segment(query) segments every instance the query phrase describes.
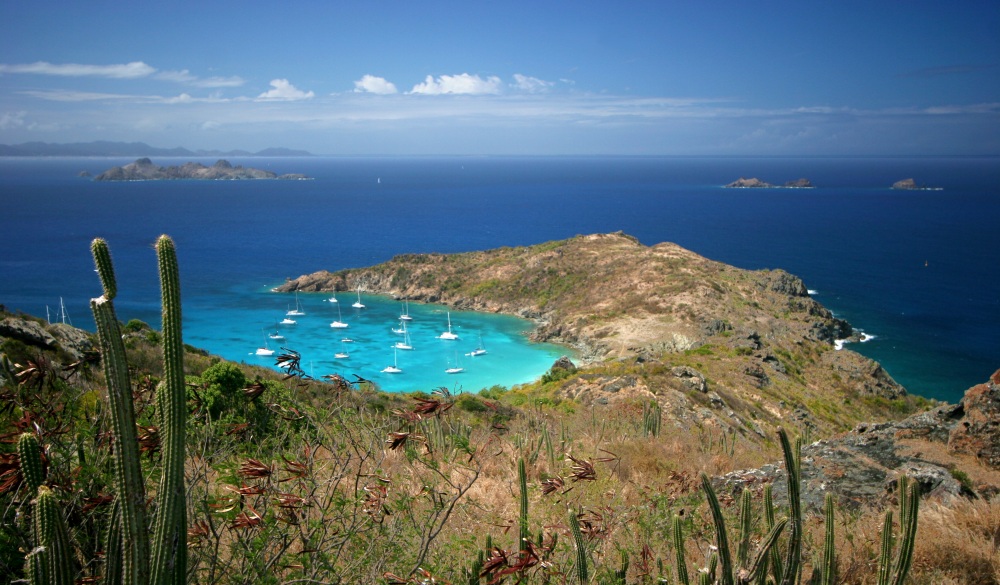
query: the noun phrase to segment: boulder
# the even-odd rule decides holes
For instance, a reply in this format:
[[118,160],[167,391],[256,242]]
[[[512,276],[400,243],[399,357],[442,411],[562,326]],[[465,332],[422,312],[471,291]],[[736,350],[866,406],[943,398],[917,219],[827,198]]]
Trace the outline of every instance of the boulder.
[[14,317],[9,317],[0,321],[0,336],[16,339],[29,345],[46,348],[52,348],[55,344],[55,338],[38,323],[30,320]]
[[948,439],[949,448],[954,451],[973,455],[985,464],[1000,470],[1000,369],[993,375],[988,383],[978,385],[968,390],[961,401],[964,417],[952,430]]
[[686,366],[677,366],[671,369],[672,374],[681,381],[682,385],[689,389],[703,393],[707,392],[707,384],[704,375],[693,368]]

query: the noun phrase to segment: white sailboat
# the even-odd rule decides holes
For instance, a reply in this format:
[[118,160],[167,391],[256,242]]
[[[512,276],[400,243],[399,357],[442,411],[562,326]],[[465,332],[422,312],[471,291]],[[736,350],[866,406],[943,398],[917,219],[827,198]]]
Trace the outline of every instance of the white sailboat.
[[280,321],[281,326],[282,325],[294,325],[298,322],[286,316],[285,318]]
[[402,370],[398,367],[397,362],[397,355],[394,347],[394,361],[392,365],[387,366],[380,371],[383,373],[387,373],[391,374],[402,373]]
[[448,330],[437,337],[440,339],[447,340],[455,340],[460,339],[458,335],[453,333],[452,330],[450,318],[450,311],[447,315],[448,323]]
[[330,323],[330,327],[335,328],[346,328],[350,326],[346,323],[342,321],[342,316],[341,311],[339,303],[337,306],[338,310],[338,319]]
[[267,344],[267,338],[265,334],[265,339],[263,347],[256,348],[255,355],[260,356],[274,356],[275,351],[269,348]]
[[297,291],[295,291],[295,305],[296,305],[294,309],[289,309],[286,313],[287,316],[304,316],[305,312],[303,311],[300,303],[298,298]]
[[275,331],[267,335],[271,340],[282,341],[287,338],[279,332],[277,328],[277,322],[276,324]]
[[404,299],[403,310],[399,318],[402,321],[409,321],[413,319],[408,312],[408,300]]
[[411,343],[409,334],[406,329],[405,322],[404,320],[403,324],[403,328],[402,332],[404,336],[403,340],[395,343],[394,347],[397,349],[406,350],[413,350]]
[[338,299],[336,298],[336,294],[334,290],[333,295],[333,296],[327,299],[326,298],[326,302],[334,303],[338,303]]
[[484,355],[488,352],[484,347],[481,334],[480,333],[479,339],[479,343],[475,349],[467,355],[474,357]]
[[335,353],[334,355],[335,359],[346,359],[350,357],[349,354],[343,346],[343,340],[341,343],[341,351]]
[[445,370],[445,373],[450,374],[456,374],[464,372],[464,368],[461,367],[458,361],[458,356],[456,351],[455,360],[455,365],[450,367]]
[[352,307],[360,309],[365,308],[365,306],[361,301],[360,292],[361,290],[359,285],[357,293],[358,295],[358,299],[356,302],[352,304]]

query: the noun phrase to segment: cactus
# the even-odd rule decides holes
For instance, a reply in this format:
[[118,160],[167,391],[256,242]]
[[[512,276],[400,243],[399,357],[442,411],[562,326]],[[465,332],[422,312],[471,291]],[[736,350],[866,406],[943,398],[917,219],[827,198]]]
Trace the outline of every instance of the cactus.
[[518,460],[518,471],[520,495],[519,535],[518,550],[524,551],[528,549],[528,542],[531,537],[528,522],[528,499],[526,470],[524,458]]
[[821,585],[831,585],[835,584],[836,563],[834,545],[835,528],[834,525],[834,499],[833,495],[828,493],[825,499],[825,531],[824,554],[823,562],[821,572]]
[[789,520],[790,528],[785,559],[782,569],[783,577],[777,584],[782,585],[792,585],[799,582],[802,539],[802,520],[800,495],[801,477],[800,457],[801,447],[801,442],[797,440],[794,450],[791,445],[787,434],[782,428],[778,432],[782,448],[787,476],[787,489],[789,509]]
[[123,563],[125,570],[123,582],[130,585],[145,585],[149,580],[149,545],[145,509],[145,486],[140,464],[132,392],[125,350],[119,324],[113,306],[113,299],[116,289],[114,273],[107,244],[103,239],[95,239],[91,246],[97,270],[106,296],[91,300],[91,307],[97,327],[107,386],[115,444],[114,464],[118,497],[121,502],[121,519],[125,546]]
[[42,450],[37,438],[34,434],[28,433],[24,433],[19,437],[17,446],[20,463],[21,472],[28,490],[32,494],[36,494],[39,488],[44,483],[45,473],[42,458]]
[[[148,538],[145,509],[145,488],[139,458],[128,368],[119,325],[112,302],[117,290],[110,253],[105,240],[95,239],[91,247],[105,296],[90,301],[100,341],[108,387],[116,449],[115,469],[121,516],[121,533],[115,538],[113,514],[107,546],[115,549],[115,539],[120,537],[124,543],[122,566],[124,570],[123,582],[132,585],[185,583],[187,578],[186,535],[186,505],[184,477],[186,417],[186,394],[184,383],[179,274],[174,245],[168,236],[161,236],[156,243],[162,298],[164,378],[156,393],[164,465],[156,498],[156,516],[152,549]],[[117,565],[106,566],[106,577],[115,577]]]
[[643,403],[643,433],[644,437],[652,436],[659,437],[662,418],[662,412],[661,408],[657,402]]
[[904,475],[899,482],[900,525],[899,549],[894,562],[891,559],[895,541],[892,530],[892,510],[887,510],[883,528],[878,577],[878,585],[901,585],[907,576],[912,562],[917,526],[919,502],[919,486],[916,482],[910,483]]
[[677,576],[677,581],[678,585],[690,585],[686,566],[684,542],[680,517],[675,514],[672,521],[672,530]]
[[51,490],[46,486],[40,486],[35,506],[34,519],[35,532],[39,538],[35,554],[44,566],[44,577],[35,572],[38,565],[33,562],[30,567],[32,583],[58,585],[73,585],[75,574],[72,561],[72,550],[67,526],[60,510],[60,506]]
[[[19,437],[17,447],[21,473],[29,494],[36,495],[45,478],[45,473],[42,460],[42,450],[37,438],[34,434],[24,433]],[[34,585],[46,583],[50,580],[46,560],[41,553],[45,550],[41,545],[42,539],[37,523],[33,523],[32,530],[33,540],[37,548],[27,556],[29,576],[29,581]],[[36,517],[38,512],[36,508]]]
[[164,379],[157,391],[157,400],[161,421],[161,437],[163,448],[163,470],[157,494],[157,513],[154,534],[151,579],[151,585],[166,585],[171,583],[179,585],[186,583],[187,557],[186,499],[184,476],[187,407],[183,363],[184,350],[181,333],[181,310],[179,272],[173,240],[166,236],[161,236],[156,243],[162,298],[162,324],[164,367]]
[[589,579],[588,569],[587,548],[581,532],[577,516],[571,508],[569,514],[569,522],[576,549],[576,565],[578,581],[582,584],[586,583]]

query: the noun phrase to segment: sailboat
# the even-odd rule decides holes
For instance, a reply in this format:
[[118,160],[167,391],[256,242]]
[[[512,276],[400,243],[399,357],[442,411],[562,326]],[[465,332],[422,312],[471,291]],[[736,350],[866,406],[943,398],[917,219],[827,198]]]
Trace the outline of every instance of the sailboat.
[[341,321],[342,317],[341,311],[339,303],[337,306],[338,310],[338,319],[330,323],[330,327],[335,328],[346,328],[350,325]]
[[475,349],[467,355],[474,357],[484,355],[488,352],[483,346],[482,337],[480,333],[479,339],[479,343]]
[[365,304],[361,303],[360,290],[360,285],[357,292],[358,296],[358,300],[354,303],[353,302],[352,307],[360,309],[365,308]]
[[286,316],[285,318],[280,321],[281,326],[282,325],[294,325],[298,322]]
[[285,336],[281,334],[278,330],[277,325],[277,321],[276,323],[275,332],[268,334],[268,337],[273,340],[279,341],[286,340]]
[[394,346],[396,349],[407,350],[413,350],[410,340],[410,336],[406,329],[405,322],[403,320],[403,332],[404,338],[402,341],[396,342]]
[[402,369],[398,368],[397,361],[397,355],[394,347],[394,361],[392,365],[387,366],[380,371],[383,373],[387,373],[391,374],[402,373]]
[[289,309],[286,313],[287,316],[304,316],[305,314],[298,299],[297,291],[295,291],[295,297],[296,303],[295,309]]
[[453,333],[452,330],[450,318],[450,311],[447,315],[448,321],[448,331],[444,332],[438,336],[439,339],[448,340],[455,340],[460,339],[458,335]]
[[265,341],[263,346],[258,348],[255,352],[255,355],[260,356],[271,356],[276,352],[269,348],[267,344],[267,339],[265,335]]
[[408,313],[408,300],[404,299],[404,303],[403,310],[399,318],[402,321],[409,321],[413,319]]
[[336,298],[336,294],[334,290],[333,296],[325,300],[328,302],[333,303],[338,303],[338,299]]
[[446,369],[444,373],[451,374],[455,374],[464,372],[464,368],[461,367],[458,361],[457,351],[456,353],[455,358],[455,365]]
[[341,343],[341,351],[334,354],[335,359],[345,359],[349,358],[349,354],[343,346],[343,340]]

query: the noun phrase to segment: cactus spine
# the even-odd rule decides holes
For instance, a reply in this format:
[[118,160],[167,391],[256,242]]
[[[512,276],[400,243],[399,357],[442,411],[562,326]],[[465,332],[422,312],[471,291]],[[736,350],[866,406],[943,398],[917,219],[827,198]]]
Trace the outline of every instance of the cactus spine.
[[38,490],[35,509],[35,532],[40,539],[36,544],[40,547],[35,554],[45,566],[45,581],[37,580],[35,570],[38,566],[33,563],[31,567],[33,583],[49,583],[53,585],[73,585],[75,575],[72,562],[72,551],[67,527],[61,513],[59,504],[48,486],[41,486]]
[[157,401],[160,412],[164,467],[157,495],[157,513],[154,534],[151,579],[152,585],[185,584],[187,579],[186,504],[184,477],[186,418],[186,392],[184,381],[179,272],[174,244],[168,236],[160,236],[156,243],[162,298],[162,322],[164,369],[164,379],[157,391]]
[[124,537],[124,583],[131,585],[145,585],[149,580],[149,545],[145,509],[145,486],[140,464],[131,386],[126,355],[119,324],[114,310],[113,299],[116,292],[115,277],[107,243],[102,239],[95,239],[90,246],[105,295],[90,302],[97,327],[108,392],[115,443],[114,463]]

